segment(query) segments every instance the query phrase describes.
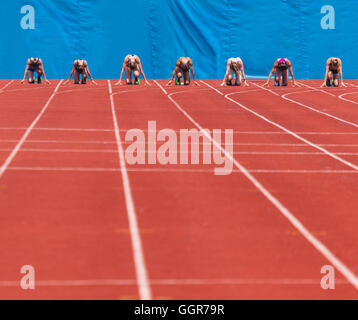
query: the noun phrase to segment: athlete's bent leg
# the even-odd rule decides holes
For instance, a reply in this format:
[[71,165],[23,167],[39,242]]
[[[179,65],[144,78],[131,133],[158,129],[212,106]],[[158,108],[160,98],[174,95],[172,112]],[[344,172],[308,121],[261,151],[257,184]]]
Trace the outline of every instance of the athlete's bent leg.
[[74,73],[74,84],[79,84],[80,82],[80,74],[78,70],[75,70]]
[[326,82],[326,86],[330,86],[332,85],[333,77],[333,72],[331,71],[329,71],[327,77]]
[[43,70],[40,68],[39,68],[36,70],[37,74],[37,78],[38,84],[41,84],[42,82],[42,78],[41,78],[43,74]]
[[30,70],[28,70],[27,73],[27,77],[28,83],[33,84],[35,82],[34,77],[34,71]]
[[87,82],[87,78],[88,76],[86,72],[82,72],[82,79],[81,83],[84,84],[88,83]]
[[274,86],[280,86],[281,71],[278,69],[275,70]]
[[236,79],[235,84],[236,86],[240,86],[241,84],[241,76],[240,72],[235,72],[235,75]]
[[28,70],[27,73],[27,77],[28,83],[33,84],[34,82],[34,71],[30,70]]
[[338,73],[334,73],[333,76],[333,85],[336,87],[340,86],[339,85],[339,75]]
[[130,68],[126,67],[125,71],[126,77],[126,81],[127,85],[131,85],[132,83],[132,70]]
[[190,83],[190,71],[186,71],[184,74],[184,85],[189,85]]
[[182,72],[177,72],[176,75],[177,79],[176,80],[176,85],[181,85],[181,79],[183,75],[182,76]]
[[282,81],[281,85],[283,86],[287,86],[288,84],[288,71],[287,69],[283,71],[282,74]]
[[140,73],[138,69],[136,69],[135,71],[134,69],[133,75],[134,73],[135,82],[134,82],[137,86],[140,82],[139,81]]
[[232,85],[232,83],[234,72],[232,68],[231,67],[228,73],[227,78],[226,85],[230,85],[228,86]]

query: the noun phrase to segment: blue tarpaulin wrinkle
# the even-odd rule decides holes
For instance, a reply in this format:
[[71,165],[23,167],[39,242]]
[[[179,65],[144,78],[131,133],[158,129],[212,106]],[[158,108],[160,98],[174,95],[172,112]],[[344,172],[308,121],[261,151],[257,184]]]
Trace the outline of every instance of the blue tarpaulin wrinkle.
[[[325,62],[329,56],[337,56],[342,59],[345,78],[356,78],[356,58],[358,54],[358,42],[356,23],[358,16],[358,0],[337,0],[328,2],[324,0],[309,1],[267,0],[138,0],[14,0],[3,1],[0,13],[0,78],[22,78],[25,61],[29,56],[40,56],[44,61],[48,78],[67,78],[74,59],[81,58],[88,60],[94,78],[118,78],[121,69],[124,56],[129,53],[139,54],[148,78],[169,78],[177,58],[185,55],[193,58],[198,78],[222,78],[225,72],[226,62],[229,57],[241,56],[245,64],[245,70],[248,76],[267,76],[275,59],[279,57],[288,57],[293,63],[296,78],[322,78],[324,74]],[[20,22],[24,15],[20,11],[24,5],[33,6],[35,14],[35,29],[22,29]],[[334,9],[332,29],[327,29],[321,24],[321,20],[327,12],[321,13],[321,8],[330,4]],[[7,63],[10,56],[13,63]]]

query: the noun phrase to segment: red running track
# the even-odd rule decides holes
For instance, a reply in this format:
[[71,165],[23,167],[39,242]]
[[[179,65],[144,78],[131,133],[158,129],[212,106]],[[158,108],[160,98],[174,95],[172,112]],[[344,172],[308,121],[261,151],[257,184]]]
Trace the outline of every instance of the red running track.
[[[165,87],[165,80],[151,81],[152,86],[110,86],[107,80],[100,81],[98,86],[64,85],[55,80],[49,85],[21,85],[16,81],[0,80],[0,210],[1,216],[0,299],[316,299],[357,299],[358,279],[357,249],[358,167],[358,81],[347,80],[348,88],[319,88],[320,80],[299,81],[300,87],[262,89],[260,80],[251,80],[249,88],[219,87],[220,80],[206,80],[197,87]],[[221,128],[234,130],[234,173],[222,176],[214,175],[214,165],[162,165],[158,164],[132,165],[124,162],[121,153],[129,146],[124,137],[128,129],[138,128],[146,132],[149,121],[156,121],[157,129]],[[22,265],[32,265],[35,269],[35,290],[23,290],[20,286]],[[336,281],[334,290],[321,289],[321,269],[325,264],[334,266]]]

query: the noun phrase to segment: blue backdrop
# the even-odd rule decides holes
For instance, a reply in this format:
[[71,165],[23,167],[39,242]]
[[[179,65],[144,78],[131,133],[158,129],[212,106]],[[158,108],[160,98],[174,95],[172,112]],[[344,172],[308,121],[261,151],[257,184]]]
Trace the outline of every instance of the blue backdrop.
[[[247,74],[254,76],[267,76],[274,60],[279,57],[288,57],[293,63],[295,73],[297,78],[322,78],[324,74],[325,62],[329,56],[338,56],[342,58],[345,78],[356,78],[357,71],[358,45],[357,25],[358,11],[358,1],[351,0],[177,0],[2,0],[0,15],[1,38],[0,43],[0,78],[22,78],[26,59],[30,56],[40,56],[43,60],[48,78],[63,78],[68,76],[74,59],[83,58],[88,60],[91,72],[95,78],[118,78],[124,56],[128,53],[134,53],[140,56],[148,78],[169,78],[177,58],[184,55],[192,57],[198,78],[220,78],[224,75],[226,58],[239,55],[244,61]],[[320,10],[325,5],[333,6],[335,12],[333,29],[322,29],[321,20],[326,14]],[[21,8],[26,5],[34,8],[33,17],[25,8],[21,14]]]

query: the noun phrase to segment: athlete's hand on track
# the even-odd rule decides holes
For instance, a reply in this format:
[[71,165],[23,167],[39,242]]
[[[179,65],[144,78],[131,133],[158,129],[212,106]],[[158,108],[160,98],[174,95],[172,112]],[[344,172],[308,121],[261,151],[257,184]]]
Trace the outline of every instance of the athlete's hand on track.
[[116,82],[115,85],[122,85],[122,84],[121,80],[120,80]]
[[67,81],[64,81],[63,85],[67,85],[69,82],[69,80],[65,80]]
[[263,84],[264,88],[265,86],[269,87],[269,81],[268,81]]
[[347,86],[342,80],[341,85],[343,87],[347,87]]
[[92,78],[91,80],[91,84],[93,84],[98,85]]
[[146,79],[145,84],[146,85],[152,86],[151,85]]
[[169,80],[169,83],[168,81],[167,86],[170,86],[171,85],[173,80]]
[[200,84],[196,81],[194,81],[194,84],[198,86],[200,86]]
[[24,83],[24,79],[20,81],[20,84],[23,84]]
[[52,84],[51,83],[50,81],[46,79],[46,83],[48,84]]
[[226,84],[227,83],[223,82],[219,85],[222,86],[226,86]]
[[327,86],[325,81],[320,87],[326,87]]
[[244,84],[244,86],[249,86],[249,85],[246,81],[245,79]]

